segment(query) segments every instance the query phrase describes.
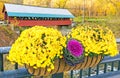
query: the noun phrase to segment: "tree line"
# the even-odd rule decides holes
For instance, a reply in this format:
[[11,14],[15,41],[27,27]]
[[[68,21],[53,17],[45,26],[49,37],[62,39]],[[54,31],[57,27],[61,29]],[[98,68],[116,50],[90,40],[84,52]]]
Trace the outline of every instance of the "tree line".
[[3,19],[2,8],[3,10],[3,3],[12,3],[21,4],[28,5],[39,6],[44,7],[59,8],[63,8],[67,9],[73,13],[73,15],[78,16],[82,16],[84,12],[84,15],[89,17],[100,16],[116,15],[120,15],[120,0],[0,0],[0,19]]

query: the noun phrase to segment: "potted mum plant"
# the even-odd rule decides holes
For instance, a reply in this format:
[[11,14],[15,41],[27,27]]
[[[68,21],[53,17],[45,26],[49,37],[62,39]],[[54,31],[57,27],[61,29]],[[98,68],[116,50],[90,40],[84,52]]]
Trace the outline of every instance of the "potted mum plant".
[[[66,44],[65,43],[66,39],[63,35],[62,37],[61,31],[60,33],[57,29],[49,28],[41,26],[37,26],[33,27],[22,32],[20,36],[15,42],[12,46],[10,51],[9,53],[8,60],[12,61],[10,62],[18,63],[20,65],[25,65],[28,69],[28,70],[32,75],[32,71],[34,70],[36,70],[40,68],[43,69],[45,69],[45,71],[48,71],[49,72],[55,68],[54,64],[56,59],[61,58],[62,58],[63,50],[63,46],[64,48]],[[44,70],[43,71],[40,73],[35,74],[38,75],[44,75],[41,73],[43,72],[44,74]],[[32,70],[31,69],[32,67]]]
[[65,48],[64,55],[63,53],[66,62],[70,65],[74,67],[73,69],[82,69],[95,66],[96,65],[101,61],[104,56],[112,56],[112,57],[117,55],[118,54],[116,42],[114,35],[111,30],[106,27],[96,26],[95,27],[91,26],[77,26],[77,27],[72,29],[67,36],[67,48]]
[[8,60],[9,60],[12,62],[17,63],[21,65],[25,65],[28,70],[29,73],[34,75],[43,76],[56,73],[73,70],[82,69],[95,66],[96,65],[101,61],[104,56],[114,56],[118,54],[115,37],[114,36],[111,30],[107,28],[103,28],[99,26],[94,27],[88,26],[77,26],[76,28],[72,28],[71,32],[68,33],[66,37],[61,34],[62,33],[57,30],[52,28],[49,28],[40,26],[36,26],[22,32],[20,36],[15,42],[12,46],[8,56]]

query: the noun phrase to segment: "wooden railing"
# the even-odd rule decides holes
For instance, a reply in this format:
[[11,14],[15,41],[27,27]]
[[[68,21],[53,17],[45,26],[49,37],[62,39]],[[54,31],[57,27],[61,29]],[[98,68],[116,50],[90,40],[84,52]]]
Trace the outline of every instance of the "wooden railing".
[[[70,78],[103,78],[103,77],[105,78],[110,77],[110,76],[114,78],[113,76],[115,76],[115,78],[118,78],[116,77],[120,78],[120,54],[114,57],[108,57],[110,56],[104,57],[104,58],[97,66],[93,68],[89,68],[84,70],[75,70],[69,71],[69,76],[66,77]],[[8,54],[11,47],[10,46],[8,47],[0,47],[0,78],[33,78],[33,75],[32,75],[28,73],[26,68],[19,68],[17,63],[16,65],[15,63],[14,68],[16,70],[4,70],[4,64],[2,63],[4,63],[3,59],[4,61],[3,56],[4,54]],[[64,74],[62,73],[57,73],[59,74],[55,74],[50,77],[52,78],[63,78]],[[120,43],[120,39],[116,39],[116,40],[118,44]],[[39,77],[42,78],[44,77]]]

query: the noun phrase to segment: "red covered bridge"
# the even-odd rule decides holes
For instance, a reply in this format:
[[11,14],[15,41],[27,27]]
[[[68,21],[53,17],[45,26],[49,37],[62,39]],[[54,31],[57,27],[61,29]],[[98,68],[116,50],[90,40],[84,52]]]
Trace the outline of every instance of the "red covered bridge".
[[63,9],[49,8],[38,7],[32,6],[21,5],[13,4],[5,4],[4,7],[3,11],[4,13],[4,18],[5,22],[7,20],[9,24],[16,22],[18,23],[18,26],[32,26],[36,25],[51,26],[66,26],[71,25],[72,21],[71,18],[75,18],[74,17],[67,9]]

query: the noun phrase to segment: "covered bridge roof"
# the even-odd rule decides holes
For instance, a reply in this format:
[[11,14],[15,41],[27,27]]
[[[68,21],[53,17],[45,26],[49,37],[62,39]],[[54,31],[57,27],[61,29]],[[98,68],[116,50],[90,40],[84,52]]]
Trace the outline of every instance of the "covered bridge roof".
[[63,9],[51,8],[45,8],[41,7],[29,6],[23,5],[11,4],[7,4],[6,2],[5,7],[5,9],[9,17],[10,16],[25,17],[46,17],[61,18],[74,18],[74,17],[67,9]]

